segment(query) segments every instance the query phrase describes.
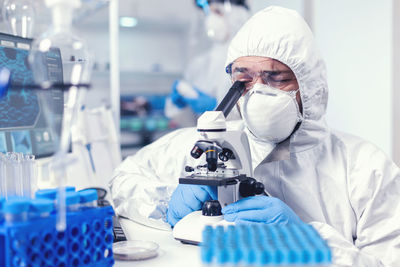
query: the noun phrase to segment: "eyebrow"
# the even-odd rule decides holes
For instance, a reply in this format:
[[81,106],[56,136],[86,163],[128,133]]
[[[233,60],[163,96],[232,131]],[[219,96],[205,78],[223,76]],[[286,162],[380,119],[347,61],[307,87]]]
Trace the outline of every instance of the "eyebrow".
[[[290,70],[262,70],[262,72],[270,75],[278,75],[284,73],[292,73],[292,71]],[[238,66],[233,68],[233,71],[239,71],[241,72],[246,71],[249,69],[246,67],[242,67]]]

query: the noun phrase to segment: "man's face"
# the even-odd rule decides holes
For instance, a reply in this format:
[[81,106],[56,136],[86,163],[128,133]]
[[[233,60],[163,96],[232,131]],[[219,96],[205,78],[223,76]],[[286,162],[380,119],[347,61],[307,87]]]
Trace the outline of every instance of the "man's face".
[[[231,67],[231,77],[233,82],[238,80],[243,81],[248,81],[246,84],[246,90],[243,95],[247,93],[253,86],[256,83],[266,84],[277,89],[288,91],[297,90],[299,87],[296,77],[289,67],[277,60],[268,57],[250,56],[242,57],[235,60]],[[302,104],[300,96],[300,92],[297,91],[296,98],[301,112],[302,110]]]

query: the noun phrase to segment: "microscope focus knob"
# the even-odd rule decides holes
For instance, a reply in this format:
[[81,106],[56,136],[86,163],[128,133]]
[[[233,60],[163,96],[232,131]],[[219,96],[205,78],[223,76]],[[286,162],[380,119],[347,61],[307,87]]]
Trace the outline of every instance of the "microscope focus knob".
[[260,194],[264,193],[264,188],[265,190],[264,184],[260,182],[256,182],[254,185],[254,191],[256,195],[260,195]]
[[190,166],[185,166],[185,171],[188,172],[193,172],[194,170],[194,168]]
[[227,148],[223,148],[222,152],[219,153],[219,158],[220,160],[225,162],[229,160],[230,159],[235,159],[233,152],[229,149]]
[[204,202],[202,209],[202,215],[207,216],[221,216],[222,214],[221,209],[222,211],[222,208],[218,200],[212,200]]
[[247,197],[262,194],[264,191],[264,186],[262,183],[258,182],[253,178],[248,178],[247,180],[243,181],[240,182],[239,188],[239,192],[241,197]]

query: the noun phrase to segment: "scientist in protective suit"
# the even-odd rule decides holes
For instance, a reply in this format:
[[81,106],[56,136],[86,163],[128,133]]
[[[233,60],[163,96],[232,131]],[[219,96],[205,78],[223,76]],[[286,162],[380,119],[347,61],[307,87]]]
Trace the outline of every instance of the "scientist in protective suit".
[[[196,126],[197,117],[207,110],[213,110],[226,94],[230,86],[229,78],[224,73],[226,54],[230,41],[243,24],[249,19],[249,13],[246,0],[195,0],[197,6],[201,8],[205,16],[204,23],[205,30],[211,42],[211,46],[201,53],[190,59],[183,74],[183,78],[174,82],[172,86],[170,95],[166,100],[164,112],[167,117],[174,120],[182,127]],[[238,117],[236,110],[231,114],[230,119]]]
[[[227,65],[232,80],[248,80],[247,92],[239,102],[243,123],[232,122],[227,125],[235,129],[243,128],[249,139],[255,178],[263,183],[270,197],[262,196],[248,197],[225,207],[222,211],[226,220],[241,223],[255,222],[269,224],[306,223],[312,225],[327,242],[331,248],[335,266],[400,266],[400,169],[376,146],[357,137],[330,129],[324,119],[328,96],[325,65],[318,52],[312,33],[302,18],[294,11],[278,7],[269,7],[257,13],[244,25],[231,42],[228,52]],[[215,190],[209,187],[188,185],[177,185],[179,176],[185,176],[184,165],[194,165],[189,153],[196,139],[196,129],[188,128],[173,132],[141,150],[134,156],[129,158],[116,170],[111,186],[116,212],[138,222],[161,228],[168,224],[173,225],[185,215],[200,208],[203,201],[216,197]]]

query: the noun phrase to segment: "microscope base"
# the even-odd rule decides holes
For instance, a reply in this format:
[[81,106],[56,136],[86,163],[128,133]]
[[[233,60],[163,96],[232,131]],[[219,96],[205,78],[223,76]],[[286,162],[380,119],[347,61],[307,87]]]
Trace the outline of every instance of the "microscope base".
[[199,245],[202,240],[202,232],[205,226],[208,225],[214,226],[221,225],[231,225],[235,224],[224,220],[222,215],[220,216],[203,216],[201,210],[195,211],[187,215],[183,218],[174,226],[173,233],[173,237],[181,242],[195,245]]

